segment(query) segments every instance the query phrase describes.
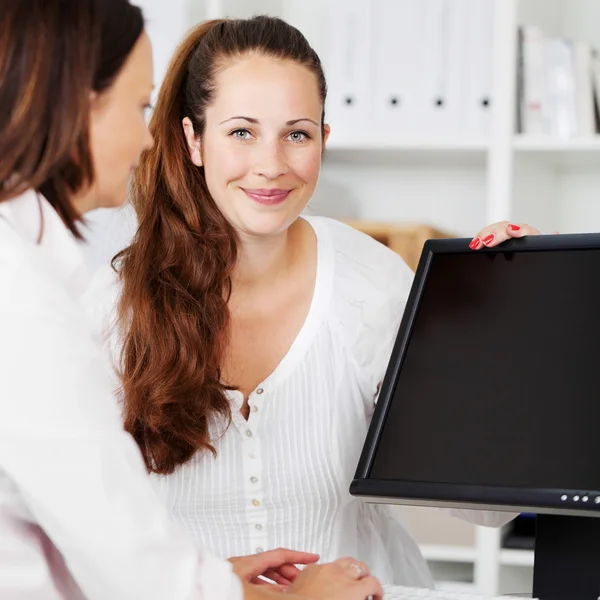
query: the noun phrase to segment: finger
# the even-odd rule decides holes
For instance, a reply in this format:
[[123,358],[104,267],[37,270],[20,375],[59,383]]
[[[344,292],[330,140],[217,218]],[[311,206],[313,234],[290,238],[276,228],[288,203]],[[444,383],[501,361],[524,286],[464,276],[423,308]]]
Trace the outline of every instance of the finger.
[[263,573],[263,577],[265,577],[281,585],[288,586],[292,583],[293,580],[286,577],[278,570],[273,569],[269,569]]
[[501,222],[495,223],[483,228],[469,243],[469,247],[473,250],[477,250],[486,247],[491,247],[510,239],[507,230],[508,221],[503,221]]
[[494,247],[506,241],[511,237],[506,229],[501,231],[492,232],[482,239],[482,245],[488,248]]
[[350,557],[339,559],[336,563],[344,569],[352,578],[357,579],[361,579],[368,576],[370,572],[368,565],[355,559]]
[[299,575],[302,571],[294,565],[283,565],[276,570],[284,577],[292,581]]
[[302,564],[306,565],[316,563],[319,559],[321,555],[314,553],[301,552],[283,548],[279,548],[275,550],[269,551],[262,553],[271,564],[268,566],[275,567],[287,564]]
[[250,583],[254,585],[261,586],[268,586],[270,590],[276,591],[275,590],[283,592],[290,586],[273,583],[260,578],[254,578]]
[[319,560],[319,555],[310,553],[300,552],[280,548],[280,549],[269,551],[254,555],[251,562],[247,567],[245,574],[249,579],[257,577],[270,569],[278,569],[284,565],[303,564],[309,564],[314,563]]
[[360,588],[361,597],[365,598],[370,597],[374,600],[383,600],[383,590],[381,585],[379,581],[374,577],[370,576],[360,580],[357,584]]
[[539,235],[541,231],[527,224],[521,223],[508,223],[506,227],[507,232],[509,236],[515,238],[519,238],[524,237],[530,235]]

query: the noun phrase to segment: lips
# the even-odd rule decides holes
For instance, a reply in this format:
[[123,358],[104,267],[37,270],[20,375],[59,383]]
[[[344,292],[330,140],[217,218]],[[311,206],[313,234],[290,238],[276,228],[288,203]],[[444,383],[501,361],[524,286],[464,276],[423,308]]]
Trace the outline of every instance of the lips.
[[280,204],[284,202],[290,194],[291,190],[281,189],[269,189],[265,188],[257,189],[253,189],[241,188],[249,198],[262,205],[271,206]]

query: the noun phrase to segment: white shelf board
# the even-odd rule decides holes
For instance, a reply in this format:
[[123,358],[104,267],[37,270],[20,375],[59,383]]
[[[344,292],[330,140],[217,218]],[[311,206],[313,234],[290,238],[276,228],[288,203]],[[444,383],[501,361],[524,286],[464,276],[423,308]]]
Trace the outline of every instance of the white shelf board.
[[534,552],[530,550],[501,549],[500,554],[500,563],[506,566],[510,566],[533,567],[534,563]]
[[470,165],[485,166],[489,144],[485,139],[462,138],[411,138],[409,139],[383,140],[367,140],[345,143],[334,140],[327,144],[325,159],[334,162],[374,164],[425,164]]
[[435,589],[440,591],[444,591],[457,593],[464,594],[476,594],[476,589],[474,583],[470,582],[438,581],[435,581]]
[[445,562],[470,563],[474,563],[476,559],[476,550],[474,547],[421,544],[420,549],[426,561]]
[[577,168],[600,167],[600,135],[562,140],[541,136],[530,136],[516,135],[512,144],[515,152],[515,161],[524,158],[546,163],[557,168],[566,168],[570,169]]
[[[472,547],[422,544],[420,547],[424,557],[427,561],[438,562],[475,563],[477,556],[477,549]],[[534,551],[527,550],[501,549],[500,554],[500,564],[507,566],[533,567],[534,561]]]

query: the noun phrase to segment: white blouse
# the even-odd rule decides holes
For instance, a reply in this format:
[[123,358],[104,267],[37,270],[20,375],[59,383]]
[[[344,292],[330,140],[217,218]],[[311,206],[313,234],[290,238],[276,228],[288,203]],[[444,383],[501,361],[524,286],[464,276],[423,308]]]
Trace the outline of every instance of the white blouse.
[[[421,552],[389,506],[368,504],[348,494],[352,481],[413,278],[412,272],[397,254],[345,224],[323,217],[306,218],[316,233],[318,248],[316,284],[308,316],[295,341],[276,369],[249,396],[250,414],[247,422],[241,415],[242,393],[229,393],[234,423],[228,430],[221,424],[213,428],[212,439],[216,441],[217,457],[200,452],[170,476],[152,476],[156,489],[175,520],[191,533],[198,545],[223,558],[282,547],[319,553],[323,562],[350,555],[369,563],[374,575],[385,583],[430,587],[433,583]],[[113,356],[118,356],[119,344],[114,325],[114,308],[119,286],[109,268],[99,271],[87,295],[90,314],[105,337],[109,335]]]
[[4,600],[164,600],[242,600],[242,588],[229,563],[204,554],[175,526],[149,484],[141,455],[132,438],[123,431],[120,413],[113,400],[110,367],[103,359],[101,347],[85,317],[80,296],[90,282],[80,248],[49,203],[31,190],[18,197],[0,204],[0,598]]

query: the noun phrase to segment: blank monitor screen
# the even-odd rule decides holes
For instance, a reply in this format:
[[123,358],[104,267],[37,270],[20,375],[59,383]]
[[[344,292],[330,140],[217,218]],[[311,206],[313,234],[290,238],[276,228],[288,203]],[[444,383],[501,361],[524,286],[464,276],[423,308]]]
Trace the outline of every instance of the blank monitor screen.
[[413,306],[415,311],[409,325],[404,322],[390,367],[396,377],[387,379],[387,406],[369,464],[368,479],[458,485],[557,490],[600,491],[600,244],[595,248],[482,252],[451,252],[433,253]]

